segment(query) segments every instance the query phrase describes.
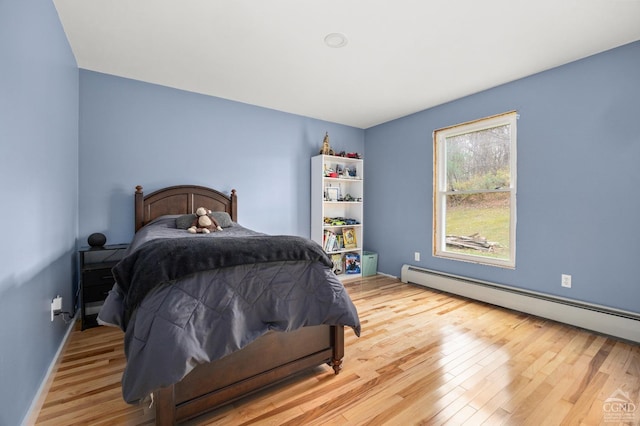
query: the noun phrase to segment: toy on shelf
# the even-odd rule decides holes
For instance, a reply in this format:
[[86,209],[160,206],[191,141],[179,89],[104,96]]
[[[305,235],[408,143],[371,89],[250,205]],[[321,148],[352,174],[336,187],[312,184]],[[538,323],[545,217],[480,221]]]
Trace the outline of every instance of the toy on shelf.
[[323,140],[323,144],[321,150],[320,149],[320,154],[327,155],[334,155],[334,151],[332,150],[330,146],[328,133],[327,131]]

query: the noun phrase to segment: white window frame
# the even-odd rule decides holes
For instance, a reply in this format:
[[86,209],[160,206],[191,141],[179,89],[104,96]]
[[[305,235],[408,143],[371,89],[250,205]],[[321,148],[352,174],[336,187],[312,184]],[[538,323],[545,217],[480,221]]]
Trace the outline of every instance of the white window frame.
[[[433,226],[433,256],[438,257],[514,269],[515,265],[516,241],[516,199],[517,179],[516,166],[517,128],[516,123],[519,116],[515,110],[505,113],[435,130],[433,134],[434,159],[433,196],[434,203]],[[504,192],[510,192],[510,202],[509,259],[492,258],[484,256],[447,251],[446,242],[446,201],[448,195],[481,192],[491,193]],[[492,190],[450,191],[446,187],[446,138],[463,134],[484,130],[505,125],[510,125],[510,187]]]

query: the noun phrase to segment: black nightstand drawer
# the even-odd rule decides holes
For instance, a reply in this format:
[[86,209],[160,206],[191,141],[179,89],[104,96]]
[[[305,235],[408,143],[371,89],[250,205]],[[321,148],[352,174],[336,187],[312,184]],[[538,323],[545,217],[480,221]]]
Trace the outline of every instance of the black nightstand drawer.
[[103,268],[99,269],[84,271],[82,274],[83,285],[85,288],[95,286],[100,286],[106,284],[112,285],[115,281],[110,268]]
[[113,283],[109,284],[102,284],[97,286],[85,287],[83,291],[83,303],[99,302],[105,300],[109,292],[113,288]]

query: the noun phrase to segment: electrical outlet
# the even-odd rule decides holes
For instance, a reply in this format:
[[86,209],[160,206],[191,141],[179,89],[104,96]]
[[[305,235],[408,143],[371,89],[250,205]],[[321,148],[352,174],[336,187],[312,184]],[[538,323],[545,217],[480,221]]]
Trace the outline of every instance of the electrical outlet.
[[52,300],[51,307],[51,321],[54,321],[55,314],[60,311],[62,310],[62,297],[58,295]]
[[561,276],[561,286],[567,288],[571,288],[572,286],[571,279],[571,275],[563,274]]
[[414,255],[414,260],[416,261],[420,261],[420,252],[415,252]]

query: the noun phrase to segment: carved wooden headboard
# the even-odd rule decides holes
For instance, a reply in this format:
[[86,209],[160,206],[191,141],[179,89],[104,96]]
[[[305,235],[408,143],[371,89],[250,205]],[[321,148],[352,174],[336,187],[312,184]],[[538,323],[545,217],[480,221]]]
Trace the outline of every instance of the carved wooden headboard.
[[237,222],[237,199],[236,190],[232,188],[230,196],[218,191],[207,187],[192,185],[182,185],[163,188],[145,196],[142,186],[137,185],[135,195],[135,229],[136,233],[142,226],[159,216],[173,214],[192,214],[199,207],[204,207],[213,211],[224,211],[228,213],[233,221]]

